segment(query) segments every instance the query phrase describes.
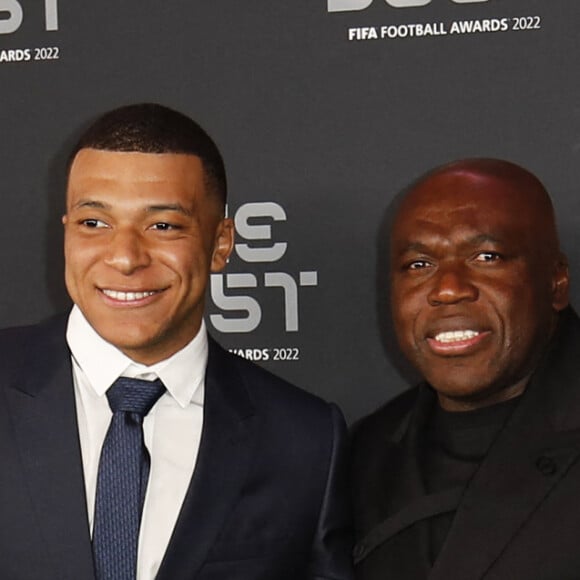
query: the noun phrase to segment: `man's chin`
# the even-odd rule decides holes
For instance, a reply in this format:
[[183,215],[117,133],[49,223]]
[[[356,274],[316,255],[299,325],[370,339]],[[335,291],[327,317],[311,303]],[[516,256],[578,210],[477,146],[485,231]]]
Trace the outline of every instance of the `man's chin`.
[[136,353],[141,351],[145,352],[154,349],[159,346],[159,332],[154,332],[150,330],[137,331],[131,328],[131,332],[127,332],[127,328],[122,327],[114,328],[103,328],[95,327],[96,332],[107,342],[125,354],[129,352]]
[[479,385],[475,382],[468,385],[440,385],[436,387],[432,385],[437,394],[440,405],[445,409],[450,410],[473,410],[485,407],[508,400],[522,393],[516,392],[512,392],[511,389],[499,389],[487,383]]
[[471,404],[475,404],[493,394],[494,390],[493,386],[489,382],[489,375],[482,377],[476,373],[470,372],[468,368],[456,373],[448,371],[435,374],[431,373],[424,373],[425,379],[431,387],[435,390],[439,397],[460,403]]

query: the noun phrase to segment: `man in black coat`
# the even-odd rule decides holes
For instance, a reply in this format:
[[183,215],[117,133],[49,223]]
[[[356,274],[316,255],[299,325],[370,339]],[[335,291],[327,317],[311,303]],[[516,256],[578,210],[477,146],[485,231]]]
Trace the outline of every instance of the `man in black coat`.
[[391,283],[394,326],[402,351],[426,380],[362,421],[355,433],[353,473],[357,544],[355,548],[356,577],[360,580],[386,579],[417,580],[563,580],[580,578],[580,506],[580,387],[577,370],[580,359],[580,321],[568,305],[568,267],[560,250],[551,201],[543,186],[533,174],[510,162],[472,158],[437,168],[415,183],[397,209],[391,236]]
[[127,105],[101,116],[84,134],[71,155],[65,226],[66,286],[75,305],[70,314],[39,325],[0,331],[0,578],[12,580],[342,580],[351,580],[348,495],[344,477],[344,420],[336,408],[220,348],[207,334],[203,321],[204,300],[209,274],[223,269],[233,246],[233,220],[224,217],[226,185],[222,158],[210,137],[188,117],[157,104]]

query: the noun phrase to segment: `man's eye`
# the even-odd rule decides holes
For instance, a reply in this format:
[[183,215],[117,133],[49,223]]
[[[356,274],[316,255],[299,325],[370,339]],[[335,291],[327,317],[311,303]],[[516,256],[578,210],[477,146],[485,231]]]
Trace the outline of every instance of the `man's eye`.
[[155,230],[164,231],[179,229],[179,225],[172,224],[165,222],[159,222],[152,225],[151,229]]
[[501,257],[499,253],[493,252],[480,252],[475,256],[475,260],[479,262],[483,262],[486,263],[498,261]]
[[416,260],[411,262],[406,265],[406,268],[410,270],[417,270],[427,268],[431,265],[429,261],[423,260]]
[[92,219],[85,219],[80,222],[82,226],[83,225],[89,228],[104,228],[108,227],[106,223],[100,220],[90,218]]

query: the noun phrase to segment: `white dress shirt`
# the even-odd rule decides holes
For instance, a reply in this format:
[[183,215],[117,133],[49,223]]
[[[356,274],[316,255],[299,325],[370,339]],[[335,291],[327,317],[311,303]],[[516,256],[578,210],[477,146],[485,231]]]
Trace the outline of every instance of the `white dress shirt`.
[[137,580],[154,580],[168,544],[193,473],[199,449],[203,419],[204,383],[208,352],[208,342],[204,322],[195,338],[184,348],[167,359],[148,367],[134,362],[112,345],[101,338],[85,319],[78,307],[74,306],[69,317],[66,340],[72,353],[74,387],[90,529],[92,534],[97,475],[101,449],[112,415],[105,393],[115,380],[120,376],[150,380],[161,379],[167,390],[143,420],[144,440],[151,457],[151,466],[140,531],[137,570]]

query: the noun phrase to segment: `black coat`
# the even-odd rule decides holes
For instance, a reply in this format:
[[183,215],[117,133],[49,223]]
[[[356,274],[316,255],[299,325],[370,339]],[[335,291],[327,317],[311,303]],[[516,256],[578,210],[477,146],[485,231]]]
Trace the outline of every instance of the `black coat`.
[[[466,488],[425,497],[419,461],[419,441],[436,395],[426,384],[405,393],[363,421],[354,436],[353,485],[357,546],[355,550],[357,580],[480,580],[579,580],[580,573],[580,319],[570,309],[562,314],[558,332],[507,423]],[[432,569],[426,551],[427,520],[415,521],[418,513],[435,513],[448,510],[453,504],[459,504],[446,541]]]

